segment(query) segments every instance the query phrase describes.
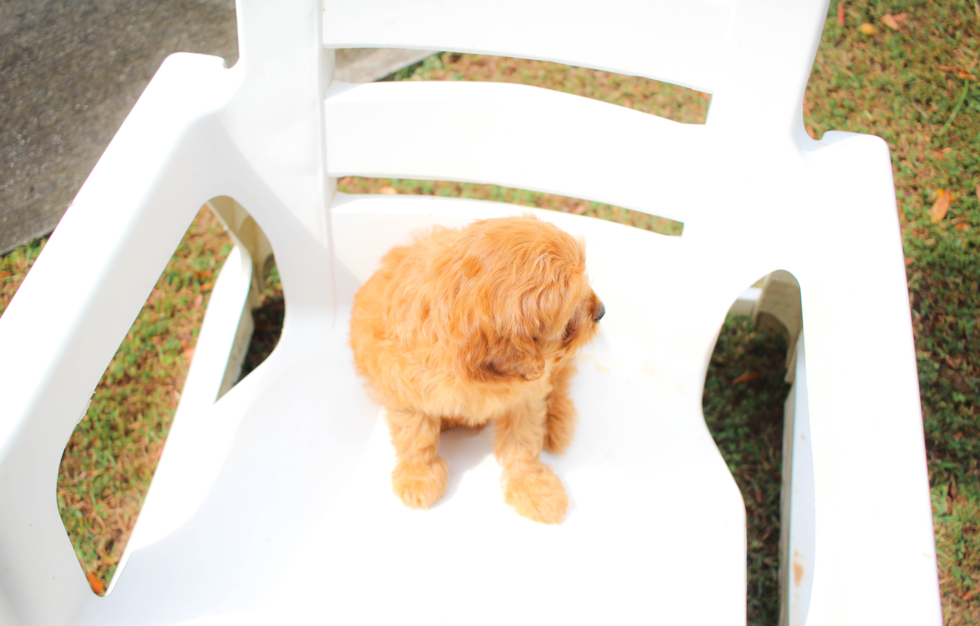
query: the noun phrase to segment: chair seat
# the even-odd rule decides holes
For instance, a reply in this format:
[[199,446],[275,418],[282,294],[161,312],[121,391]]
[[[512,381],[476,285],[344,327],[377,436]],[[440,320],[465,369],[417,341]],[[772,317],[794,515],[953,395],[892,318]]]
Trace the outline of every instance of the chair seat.
[[[289,311],[280,344],[267,360],[206,412],[175,424],[131,542],[131,556],[108,597],[93,599],[84,617],[94,623],[281,623],[286,616],[298,622],[379,623],[548,623],[595,620],[625,623],[655,614],[666,623],[684,623],[695,609],[707,624],[744,624],[745,526],[742,497],[705,426],[700,407],[702,380],[691,363],[672,366],[650,349],[662,308],[629,268],[662,267],[679,248],[680,240],[593,219],[543,211],[532,212],[587,240],[589,275],[609,310],[598,339],[582,352],[572,393],[580,416],[576,434],[566,455],[542,454],[566,486],[571,504],[564,524],[541,526],[516,515],[502,500],[499,468],[492,454],[492,427],[476,432],[464,428],[443,433],[439,453],[449,462],[450,482],[445,497],[427,512],[407,510],[392,492],[390,478],[395,458],[383,417],[354,372],[347,337],[352,296],[390,246],[407,241],[411,232],[435,224],[462,225],[475,218],[521,213],[525,209],[497,203],[426,198],[351,197],[336,200],[332,209],[333,236],[338,252],[339,312],[335,321],[311,311]],[[706,603],[705,583],[724,580]]]

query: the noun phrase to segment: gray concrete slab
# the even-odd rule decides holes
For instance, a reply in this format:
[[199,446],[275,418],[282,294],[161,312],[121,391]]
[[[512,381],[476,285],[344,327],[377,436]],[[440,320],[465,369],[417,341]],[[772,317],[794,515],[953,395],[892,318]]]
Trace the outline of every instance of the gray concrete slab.
[[363,83],[376,81],[384,79],[400,69],[420,62],[435,52],[428,51],[397,49],[341,49],[336,51],[336,67],[334,79],[341,82],[354,83]]
[[[50,233],[165,56],[178,51],[213,54],[225,58],[230,66],[238,59],[234,0],[7,0],[0,3],[0,255],[38,236]],[[338,52],[338,79],[347,82],[366,82],[379,79],[430,54],[418,51],[352,50]]]

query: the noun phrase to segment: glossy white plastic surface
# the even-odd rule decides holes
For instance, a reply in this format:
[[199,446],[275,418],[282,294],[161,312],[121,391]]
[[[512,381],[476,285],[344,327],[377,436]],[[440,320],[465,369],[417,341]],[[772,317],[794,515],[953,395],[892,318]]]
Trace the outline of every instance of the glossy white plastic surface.
[[544,60],[651,78],[711,93],[716,88],[735,2],[731,0],[644,0],[605,0],[601,5],[587,0],[540,0],[528,3],[522,0],[496,0],[492,5],[474,0],[443,2],[439,0],[416,0],[410,3],[387,0],[362,0],[355,2],[324,0],[324,45],[330,48],[387,47],[432,50],[447,50]]
[[[887,145],[875,137],[832,132],[816,143],[802,130],[802,96],[825,16],[827,1],[744,0],[725,10],[724,28],[709,27],[713,79],[664,58],[664,50],[686,49],[690,24],[673,22],[649,48],[666,69],[632,70],[639,48],[633,16],[670,17],[673,4],[620,3],[601,16],[571,10],[580,28],[560,37],[517,29],[501,41],[494,4],[466,2],[417,5],[419,17],[402,2],[239,1],[241,61],[229,70],[211,56],[174,55],[164,63],[99,162],[0,321],[0,613],[3,624],[537,623],[578,622],[745,624],[745,531],[742,499],[703,422],[701,396],[707,363],[724,316],[743,289],[776,268],[792,272],[801,285],[806,342],[805,372],[813,456],[813,581],[806,624],[940,624],[941,618],[909,305]],[[386,250],[420,228],[524,211],[507,205],[461,200],[335,194],[332,176],[345,174],[454,179],[562,193],[684,220],[683,237],[666,237],[584,217],[534,211],[587,241],[589,272],[608,309],[599,338],[582,354],[573,390],[581,421],[569,453],[547,458],[570,492],[571,510],[562,526],[536,526],[503,504],[489,434],[446,433],[440,451],[450,465],[450,491],[430,512],[408,512],[391,492],[392,451],[381,418],[353,371],[346,330],[352,297]],[[122,567],[104,599],[91,594],[58,516],[55,488],[61,453],[94,388],[198,208],[214,196],[232,196],[256,219],[274,249],[287,303],[282,339],[270,358],[210,407],[178,414]],[[450,46],[462,32],[489,42],[484,49],[581,64],[594,51],[593,65],[700,85],[714,94],[706,126],[684,126],[603,103],[512,85],[331,85],[333,45]],[[248,264],[242,254],[232,295],[221,299],[225,353],[240,317]],[[396,13],[414,19],[400,40],[371,20]],[[622,33],[621,46],[583,44],[600,22],[606,33]],[[676,9],[681,17],[714,5],[703,3]],[[528,11],[553,11],[545,1]]]

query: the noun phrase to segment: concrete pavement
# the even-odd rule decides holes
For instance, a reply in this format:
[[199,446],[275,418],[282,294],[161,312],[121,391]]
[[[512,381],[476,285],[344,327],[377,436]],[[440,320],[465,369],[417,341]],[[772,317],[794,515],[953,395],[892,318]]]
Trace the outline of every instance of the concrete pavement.
[[[234,0],[10,0],[0,3],[0,254],[52,230],[165,56],[178,51],[212,54],[224,57],[230,66],[238,59]],[[376,80],[429,54],[424,52],[396,50],[338,51],[338,80],[355,83]]]

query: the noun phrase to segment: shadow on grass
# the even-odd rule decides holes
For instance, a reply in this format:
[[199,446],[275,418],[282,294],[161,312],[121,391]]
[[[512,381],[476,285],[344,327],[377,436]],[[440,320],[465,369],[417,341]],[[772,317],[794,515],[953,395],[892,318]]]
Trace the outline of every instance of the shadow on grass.
[[255,327],[242,368],[240,379],[245,377],[267,358],[274,349],[278,342],[281,334],[285,310],[285,305],[282,287],[276,267],[273,264],[265,279],[265,287],[260,297],[260,306],[252,311],[253,320]]

